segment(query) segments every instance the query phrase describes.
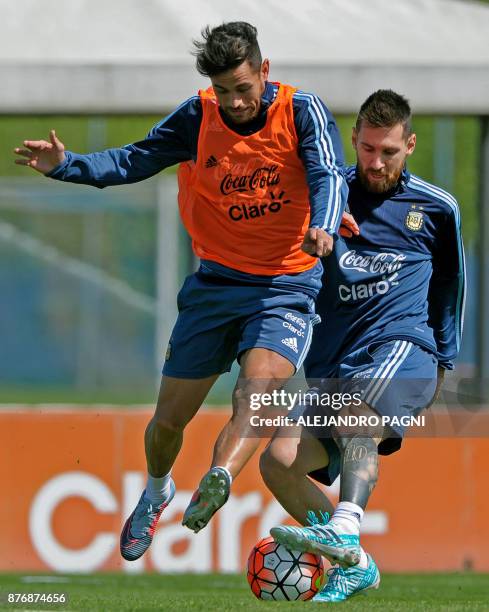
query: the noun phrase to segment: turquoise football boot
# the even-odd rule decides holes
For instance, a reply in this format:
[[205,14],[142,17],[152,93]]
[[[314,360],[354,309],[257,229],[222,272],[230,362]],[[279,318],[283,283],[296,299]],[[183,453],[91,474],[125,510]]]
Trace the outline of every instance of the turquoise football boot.
[[339,566],[329,570],[329,580],[320,592],[313,597],[312,602],[340,602],[370,589],[378,589],[380,582],[380,574],[377,565],[369,554],[367,554],[368,562],[367,568],[361,568],[357,566],[351,567],[346,569]]
[[[359,535],[340,534],[331,526],[324,522],[318,521],[308,527],[279,526],[271,529],[270,533],[274,540],[289,549],[321,555],[325,557],[334,565],[338,564],[343,567],[350,567],[356,565],[360,559]],[[309,514],[308,521],[312,523],[310,519]]]

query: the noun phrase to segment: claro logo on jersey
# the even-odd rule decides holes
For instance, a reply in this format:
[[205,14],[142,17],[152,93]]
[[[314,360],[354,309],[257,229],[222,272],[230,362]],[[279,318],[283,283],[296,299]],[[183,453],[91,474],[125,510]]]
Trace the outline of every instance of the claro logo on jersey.
[[289,203],[290,199],[284,199],[285,191],[271,190],[280,183],[280,173],[277,172],[278,166],[273,165],[269,167],[262,167],[258,168],[249,174],[240,174],[236,175],[231,173],[226,174],[222,180],[220,186],[221,193],[226,196],[238,193],[252,193],[258,190],[262,191],[267,188],[268,192],[261,197],[259,201],[248,203],[234,203],[229,206],[228,211],[229,217],[234,221],[247,221],[262,217],[270,213],[278,213],[282,208],[282,206]]
[[228,214],[233,221],[250,220],[261,217],[269,213],[276,213],[280,211],[283,205],[289,204],[290,200],[283,200],[285,194],[284,190],[277,195],[270,191],[268,195],[270,199],[267,201],[262,201],[258,203],[246,204],[232,204],[228,210]]
[[366,274],[377,275],[381,275],[380,279],[367,282],[355,283],[349,286],[344,284],[338,285],[338,291],[340,299],[345,302],[361,300],[377,295],[384,295],[394,286],[399,284],[398,277],[398,271],[402,266],[406,256],[401,254],[386,252],[369,255],[358,254],[355,250],[347,252],[341,256],[339,263],[341,268],[347,270],[355,270]]

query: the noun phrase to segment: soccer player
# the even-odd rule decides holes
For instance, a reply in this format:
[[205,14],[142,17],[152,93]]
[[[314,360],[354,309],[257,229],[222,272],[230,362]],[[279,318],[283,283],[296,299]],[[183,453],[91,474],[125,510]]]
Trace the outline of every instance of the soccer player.
[[21,158],[17,161],[54,179],[103,187],[143,180],[179,162],[179,206],[182,219],[192,239],[194,252],[202,260],[198,271],[187,278],[178,296],[179,315],[169,342],[155,414],[146,428],[145,443],[148,472],[147,484],[136,507],[121,531],[121,554],[127,561],[139,558],[150,545],[158,519],[175,494],[171,471],[182,444],[184,429],[197,412],[220,373],[228,371],[237,357],[241,368],[233,396],[233,414],[217,440],[210,470],[202,479],[184,516],[183,523],[197,533],[229,497],[231,482],[258,446],[249,423],[249,393],[278,390],[301,366],[310,345],[313,326],[317,320],[314,303],[321,284],[322,267],[319,257],[330,254],[344,207],[347,192],[340,139],[332,115],[317,97],[288,85],[268,81],[269,59],[262,59],[255,28],[244,22],[231,22],[203,32],[203,39],[194,45],[198,73],[210,78],[212,87],[190,98],[152,129],[144,140],[120,148],[84,155],[68,152],[53,130],[48,141],[27,141],[15,151]]
[[[297,426],[279,429],[261,458],[261,470],[266,484],[288,512],[305,527],[278,526],[270,531],[277,541],[291,548],[322,554],[337,565],[323,591],[314,598],[320,602],[342,601],[363,590],[378,586],[381,577],[373,559],[360,547],[359,532],[363,514],[378,477],[378,454],[391,454],[400,448],[404,429],[392,418],[416,415],[432,402],[446,370],[451,370],[460,345],[464,296],[464,260],[458,204],[450,194],[406,171],[406,160],[415,150],[416,138],[411,126],[411,111],[407,99],[390,90],[380,90],[372,94],[361,107],[351,138],[358,162],[346,172],[349,187],[348,206],[361,232],[338,239],[333,254],[325,260],[324,283],[316,305],[323,322],[315,328],[311,349],[304,365],[307,379],[322,379],[315,395],[295,413]],[[297,418],[321,414],[317,399],[334,384],[344,392],[360,389],[362,401],[336,415],[386,416],[393,422],[389,427],[377,426],[375,417],[370,428],[348,429],[333,426],[329,429],[310,427],[310,421]],[[335,509],[310,477],[330,486],[340,473],[340,501]]]

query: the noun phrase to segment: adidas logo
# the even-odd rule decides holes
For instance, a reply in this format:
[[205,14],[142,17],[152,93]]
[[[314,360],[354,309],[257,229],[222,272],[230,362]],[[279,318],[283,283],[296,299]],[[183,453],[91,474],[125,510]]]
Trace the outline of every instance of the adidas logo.
[[297,338],[293,337],[289,338],[285,338],[280,341],[286,346],[291,349],[296,353],[298,353],[298,347]]
[[216,157],[212,155],[207,159],[207,160],[205,163],[205,167],[208,168],[214,167],[218,165],[218,161]]

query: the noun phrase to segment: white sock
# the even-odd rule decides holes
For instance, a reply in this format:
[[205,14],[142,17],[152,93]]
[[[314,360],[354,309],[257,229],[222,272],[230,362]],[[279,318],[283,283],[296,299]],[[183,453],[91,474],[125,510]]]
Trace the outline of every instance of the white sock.
[[222,466],[213,466],[214,468],[218,468],[223,471],[228,475],[230,482],[230,484],[232,484],[233,478],[230,472],[226,467]]
[[154,477],[148,474],[146,488],[145,497],[151,501],[151,503],[159,505],[160,504],[167,499],[170,493],[171,472],[162,477]]
[[360,523],[363,517],[364,511],[361,507],[353,503],[344,501],[339,502],[329,523],[330,526],[336,527],[338,532],[341,533],[353,535],[359,535],[360,529]]

